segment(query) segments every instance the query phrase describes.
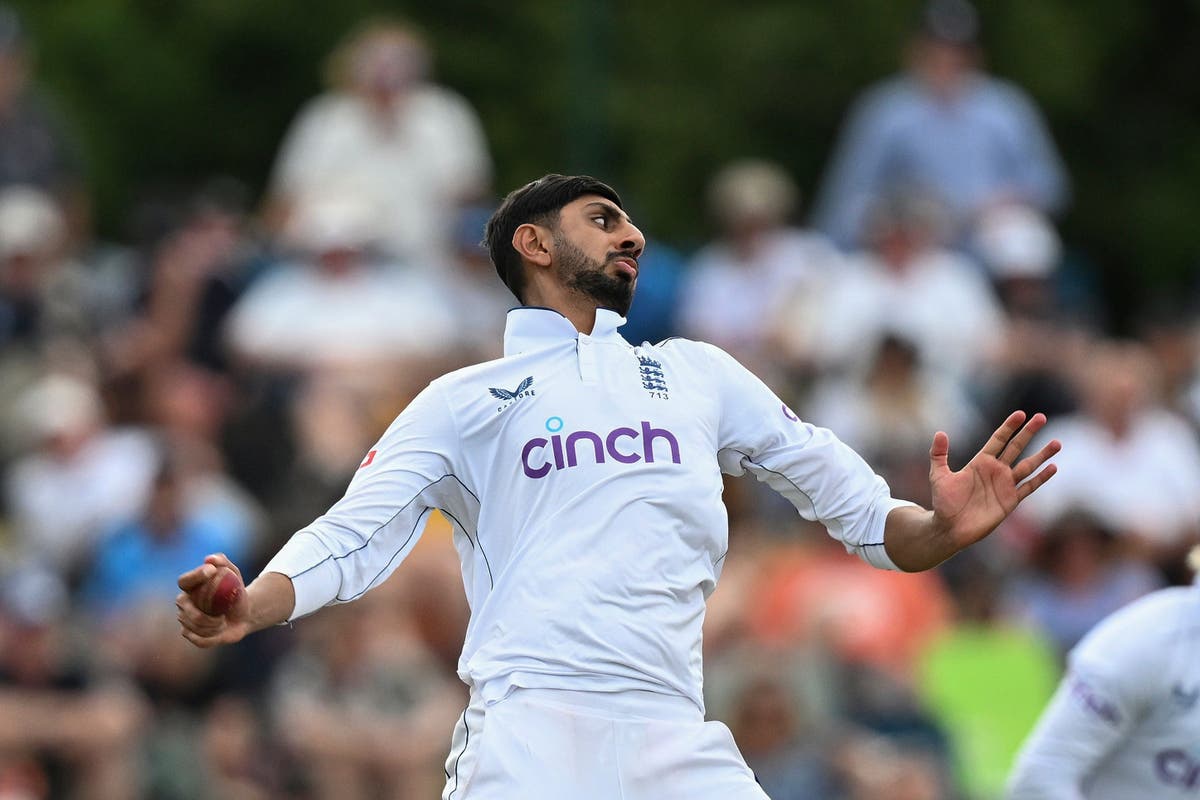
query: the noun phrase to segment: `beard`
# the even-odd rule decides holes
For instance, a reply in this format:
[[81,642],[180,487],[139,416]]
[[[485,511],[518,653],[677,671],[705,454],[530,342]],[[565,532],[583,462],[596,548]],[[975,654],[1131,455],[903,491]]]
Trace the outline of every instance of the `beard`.
[[582,250],[565,238],[555,236],[559,257],[556,269],[556,274],[564,286],[587,297],[596,302],[598,306],[613,310],[623,317],[627,316],[633,298],[635,282],[623,273],[616,276],[607,275],[604,270],[605,264],[588,257]]

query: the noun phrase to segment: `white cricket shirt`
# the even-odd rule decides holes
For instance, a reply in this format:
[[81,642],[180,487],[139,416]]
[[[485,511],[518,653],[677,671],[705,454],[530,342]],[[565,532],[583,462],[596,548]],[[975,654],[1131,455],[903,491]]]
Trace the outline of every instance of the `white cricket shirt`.
[[1027,800],[1037,798],[1107,800],[1200,797],[1200,590],[1199,586],[1161,589],[1121,609],[1097,626],[1072,650],[1068,673],[1019,755],[1007,796]]
[[875,566],[895,569],[882,546],[885,517],[901,503],[861,458],[828,431],[802,422],[760,381],[717,347],[684,339],[632,347],[617,331],[624,318],[601,308],[591,334],[581,334],[557,311],[526,307],[508,313],[504,358],[456,371],[434,381],[401,413],[365,459],[341,501],[290,540],[265,568],[291,577],[296,593],[295,619],[330,603],[351,601],[384,580],[413,548],[432,510],[440,509],[452,523],[471,615],[459,669],[459,676],[486,700],[502,698],[513,686],[594,691],[644,690],[687,696],[702,709],[701,629],[706,600],[719,576],[729,540],[721,474],[753,473],[790,499],[806,519],[820,519],[834,536]]

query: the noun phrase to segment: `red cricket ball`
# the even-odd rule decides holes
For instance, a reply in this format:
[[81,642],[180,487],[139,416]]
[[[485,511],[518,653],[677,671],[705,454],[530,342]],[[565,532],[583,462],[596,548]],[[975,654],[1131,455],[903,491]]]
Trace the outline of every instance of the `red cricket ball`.
[[195,599],[196,606],[204,613],[214,616],[221,616],[229,612],[244,594],[245,588],[242,580],[235,571],[227,567],[220,567],[217,571],[201,588]]

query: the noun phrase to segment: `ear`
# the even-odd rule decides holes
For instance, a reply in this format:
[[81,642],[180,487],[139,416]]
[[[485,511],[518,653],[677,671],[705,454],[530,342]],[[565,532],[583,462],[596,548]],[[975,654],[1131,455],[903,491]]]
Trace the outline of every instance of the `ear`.
[[514,233],[512,243],[514,248],[526,262],[539,266],[545,267],[550,265],[552,258],[550,247],[552,239],[549,229],[530,223],[526,223],[519,226]]

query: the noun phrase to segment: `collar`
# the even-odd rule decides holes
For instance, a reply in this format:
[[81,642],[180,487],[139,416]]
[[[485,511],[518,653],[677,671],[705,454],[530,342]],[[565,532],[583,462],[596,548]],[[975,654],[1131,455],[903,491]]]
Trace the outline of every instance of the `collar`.
[[617,329],[626,322],[625,318],[610,309],[597,308],[594,326],[591,334],[581,334],[567,318],[559,312],[548,308],[529,306],[515,307],[508,312],[504,337],[504,356],[511,356],[549,346],[559,342],[577,339],[582,336],[589,336],[594,339],[611,341],[626,342]]

